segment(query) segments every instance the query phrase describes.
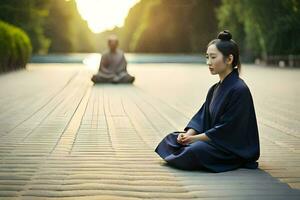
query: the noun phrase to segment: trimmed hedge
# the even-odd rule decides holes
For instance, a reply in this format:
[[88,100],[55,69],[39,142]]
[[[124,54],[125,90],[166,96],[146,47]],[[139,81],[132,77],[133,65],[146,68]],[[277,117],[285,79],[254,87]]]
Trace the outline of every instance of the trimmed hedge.
[[26,68],[25,67],[31,55],[32,48],[30,40],[26,33],[18,27],[14,26],[2,21],[0,21],[0,73],[18,69],[22,68]]

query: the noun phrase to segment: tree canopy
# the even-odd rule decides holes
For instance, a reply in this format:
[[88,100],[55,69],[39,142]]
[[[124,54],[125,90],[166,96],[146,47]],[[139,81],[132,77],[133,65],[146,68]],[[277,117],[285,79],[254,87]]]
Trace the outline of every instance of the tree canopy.
[[87,24],[78,13],[75,0],[0,0],[0,19],[23,29],[29,35],[33,49],[33,53],[62,52],[88,52],[101,51],[106,48],[106,38],[113,33],[119,35],[121,48],[128,52],[171,53],[204,53],[208,42],[216,37],[219,32],[226,29],[232,32],[234,40],[239,44],[242,54],[252,57],[272,55],[300,54],[300,0],[284,0],[276,1],[266,0],[262,1],[257,0],[141,0],[131,8],[123,26],[94,35],[89,29]]
[[23,29],[29,36],[31,40],[34,54],[35,53],[62,52],[94,51],[92,38],[93,34],[89,29],[86,22],[79,15],[76,5],[75,0],[63,1],[65,0],[0,0],[0,19]]

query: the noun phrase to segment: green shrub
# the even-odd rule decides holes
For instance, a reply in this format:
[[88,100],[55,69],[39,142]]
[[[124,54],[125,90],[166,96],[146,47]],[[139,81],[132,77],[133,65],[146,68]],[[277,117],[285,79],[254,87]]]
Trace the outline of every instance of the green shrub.
[[32,48],[30,40],[26,33],[22,30],[21,29],[9,24],[2,21],[0,21],[0,72],[4,72],[18,69],[22,68],[26,68],[25,67],[31,55]]

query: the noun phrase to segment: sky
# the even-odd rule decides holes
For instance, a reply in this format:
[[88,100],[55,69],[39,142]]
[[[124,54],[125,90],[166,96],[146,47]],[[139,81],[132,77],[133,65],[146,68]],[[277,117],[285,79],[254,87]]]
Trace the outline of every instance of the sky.
[[128,13],[130,8],[134,6],[140,0],[76,0],[78,9],[83,19],[85,19],[88,23],[89,27],[94,33],[98,33],[107,30],[112,29],[116,26],[121,27],[124,23],[124,21]]

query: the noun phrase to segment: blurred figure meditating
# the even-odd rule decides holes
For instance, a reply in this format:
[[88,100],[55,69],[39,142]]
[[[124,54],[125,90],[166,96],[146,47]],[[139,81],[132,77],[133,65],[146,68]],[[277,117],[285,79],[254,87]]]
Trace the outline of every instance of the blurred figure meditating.
[[95,83],[133,83],[135,79],[136,78],[128,74],[127,69],[127,62],[124,55],[123,51],[121,51],[118,47],[118,39],[115,35],[111,35],[108,40],[108,44],[109,50],[106,52],[102,54],[101,60],[98,73],[94,75],[93,76],[91,80]]

